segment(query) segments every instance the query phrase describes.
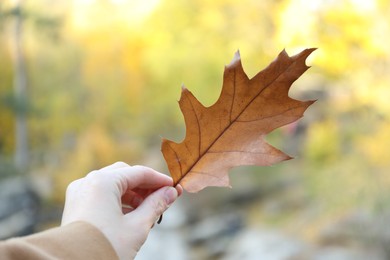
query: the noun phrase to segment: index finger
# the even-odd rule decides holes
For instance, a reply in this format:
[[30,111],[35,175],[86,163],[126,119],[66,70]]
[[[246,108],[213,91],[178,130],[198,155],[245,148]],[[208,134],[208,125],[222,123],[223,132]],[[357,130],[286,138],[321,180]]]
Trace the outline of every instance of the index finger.
[[172,178],[153,169],[145,166],[135,165],[137,166],[131,166],[114,169],[110,171],[110,177],[116,176],[116,180],[121,187],[122,187],[122,191],[126,191],[126,190],[138,188],[143,189],[157,189],[166,186],[172,186],[173,182]]

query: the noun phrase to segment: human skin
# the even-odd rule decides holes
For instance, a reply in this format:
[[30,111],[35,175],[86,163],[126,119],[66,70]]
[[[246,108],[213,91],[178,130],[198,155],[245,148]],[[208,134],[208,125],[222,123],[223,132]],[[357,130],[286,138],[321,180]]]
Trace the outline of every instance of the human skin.
[[146,240],[149,233],[154,224],[168,207],[172,204],[183,191],[180,185],[173,187],[173,181],[170,177],[145,166],[131,166],[122,162],[118,162],[99,170],[93,171],[84,177],[73,182],[68,186],[66,194],[65,206],[61,226],[77,221],[84,221],[93,225],[101,231],[110,242],[120,259],[133,259]]

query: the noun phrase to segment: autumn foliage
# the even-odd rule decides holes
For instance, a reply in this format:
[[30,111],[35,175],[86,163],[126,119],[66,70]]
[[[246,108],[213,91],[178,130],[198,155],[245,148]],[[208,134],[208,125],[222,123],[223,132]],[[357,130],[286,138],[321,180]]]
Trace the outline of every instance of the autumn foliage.
[[297,79],[309,68],[305,63],[306,58],[316,49],[307,49],[290,58],[284,50],[280,53],[274,62],[251,79],[247,76],[243,69],[239,52],[236,53],[231,63],[225,69],[221,95],[215,104],[209,107],[203,106],[187,88],[183,87],[179,104],[185,120],[186,128],[186,137],[180,144],[164,139],[162,143],[162,151],[175,184],[180,183],[187,192],[197,192],[208,186],[229,186],[228,170],[233,167],[243,165],[253,165],[266,166],[292,158],[264,141],[265,135],[277,128],[295,121],[303,116],[304,111],[315,101],[301,101],[290,98],[288,92],[293,82]]

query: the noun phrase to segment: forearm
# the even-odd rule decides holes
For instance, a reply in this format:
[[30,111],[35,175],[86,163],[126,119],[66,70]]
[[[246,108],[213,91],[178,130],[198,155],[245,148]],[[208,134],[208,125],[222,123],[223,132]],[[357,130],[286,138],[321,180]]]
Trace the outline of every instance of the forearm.
[[112,246],[105,236],[95,227],[85,222],[75,222],[65,226],[48,230],[37,234],[25,237],[11,239],[0,243],[0,259],[8,260],[29,259],[114,259],[118,258]]

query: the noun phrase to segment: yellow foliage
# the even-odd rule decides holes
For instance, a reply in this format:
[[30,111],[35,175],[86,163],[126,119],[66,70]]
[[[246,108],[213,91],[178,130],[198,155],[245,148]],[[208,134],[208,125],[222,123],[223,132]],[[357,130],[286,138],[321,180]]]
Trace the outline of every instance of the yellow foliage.
[[374,168],[387,167],[387,169],[390,165],[390,122],[386,121],[378,125],[376,131],[370,135],[362,136],[361,137],[358,143],[358,148],[368,162],[373,165]]
[[381,7],[376,5],[376,1],[357,1],[349,0],[329,2],[325,1],[311,1],[310,3],[304,0],[297,0],[293,1],[284,1],[281,10],[278,14],[276,35],[277,39],[277,43],[280,47],[299,48],[310,46],[320,48],[314,61],[315,66],[321,66],[322,72],[334,77],[343,77],[352,70],[361,70],[366,68],[356,61],[361,61],[365,59],[388,57],[390,53],[387,44],[390,40],[390,29],[387,11],[389,5]]
[[313,123],[308,130],[307,137],[307,141],[305,145],[304,151],[309,161],[321,165],[322,168],[328,163],[337,159],[340,155],[341,149],[340,145],[341,145],[339,129],[336,121],[330,120],[314,123]]
[[60,168],[56,173],[54,180],[55,192],[54,196],[56,200],[62,201],[67,186],[74,180],[84,177],[89,172],[100,168],[117,161],[120,156],[118,153],[117,144],[110,137],[109,133],[108,133],[98,125],[92,125],[81,134],[77,141],[77,145],[74,150],[67,154],[65,156]]

